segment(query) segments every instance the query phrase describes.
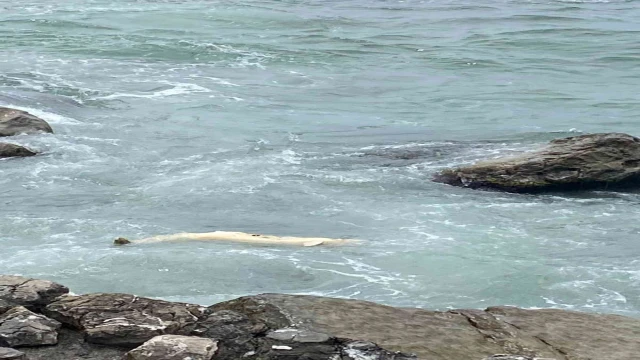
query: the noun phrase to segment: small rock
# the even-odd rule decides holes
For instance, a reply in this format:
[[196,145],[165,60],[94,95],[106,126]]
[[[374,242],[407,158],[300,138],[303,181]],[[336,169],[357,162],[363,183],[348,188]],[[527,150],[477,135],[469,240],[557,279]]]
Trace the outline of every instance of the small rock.
[[61,295],[68,293],[69,289],[59,284],[45,280],[37,280],[19,276],[0,275],[0,313],[2,308],[11,305],[17,306],[18,305],[24,306],[32,310],[37,310],[48,304]]
[[208,360],[212,359],[217,349],[217,342],[211,339],[190,336],[170,335],[163,335],[155,337],[127,353],[126,359],[131,360],[182,360],[186,359],[193,360]]
[[1,347],[0,348],[0,360],[27,360],[26,355],[23,353],[17,350],[11,348]]
[[24,133],[29,134],[42,132],[53,133],[53,130],[47,122],[27,112],[15,109],[0,107],[0,136],[11,136]]
[[7,143],[0,143],[0,158],[15,157],[25,157],[32,156],[36,155],[36,153],[24,147],[18,145]]
[[27,346],[53,345],[57,344],[58,330],[61,326],[60,322],[47,318],[46,316],[34,313],[24,307],[20,306],[12,309],[0,316],[0,345],[14,347]]
[[124,346],[137,346],[156,336],[165,334],[188,335],[193,331],[199,318],[204,316],[204,308],[192,304],[176,303],[139,297],[127,294],[89,294],[78,296],[66,296],[48,305],[44,311],[45,314],[74,328],[84,330],[88,342],[96,344]]

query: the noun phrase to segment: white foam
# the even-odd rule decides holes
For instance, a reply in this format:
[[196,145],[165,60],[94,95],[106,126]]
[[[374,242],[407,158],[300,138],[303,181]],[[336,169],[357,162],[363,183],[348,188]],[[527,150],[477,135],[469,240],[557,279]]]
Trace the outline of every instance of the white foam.
[[151,93],[116,93],[109,95],[96,97],[93,99],[100,99],[107,100],[130,97],[135,98],[160,99],[172,96],[196,93],[207,93],[212,91],[212,90],[196,84],[186,83],[162,82],[167,85],[171,86],[171,88],[162,90],[155,91]]
[[33,115],[41,118],[45,120],[51,124],[72,125],[80,125],[85,123],[69,117],[54,113],[49,112],[34,108],[11,104],[7,104],[3,106],[16,109],[25,111]]

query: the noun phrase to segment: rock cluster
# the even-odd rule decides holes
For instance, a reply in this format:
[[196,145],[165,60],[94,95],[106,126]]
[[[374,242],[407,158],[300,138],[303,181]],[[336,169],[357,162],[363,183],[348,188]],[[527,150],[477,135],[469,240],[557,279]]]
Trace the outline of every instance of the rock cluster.
[[[31,134],[44,132],[47,133],[53,133],[53,130],[47,122],[27,112],[10,108],[0,107],[0,137],[12,136],[22,134]],[[0,158],[13,157],[24,157],[36,155],[36,153],[24,147],[18,145],[7,143],[0,143]]]
[[626,360],[636,358],[640,347],[640,320],[613,315],[590,314],[558,310],[527,310],[511,307],[492,307],[485,310],[453,310],[444,312],[390,307],[364,301],[277,294],[247,296],[207,307],[191,304],[162,301],[125,294],[103,294],[69,295],[66,287],[51,282],[12,276],[0,277],[0,347],[0,359],[61,360],[66,359],[111,360],[121,359],[138,360],[238,360],[403,360],[416,359],[439,360]]
[[452,169],[448,169],[436,174],[433,180],[451,185],[479,189],[493,189],[512,192],[532,192],[599,189],[611,189],[633,187],[640,187],[640,139],[630,135],[618,133],[599,133],[553,140],[545,147],[537,151],[529,152],[514,157],[502,158],[481,162],[474,165]]

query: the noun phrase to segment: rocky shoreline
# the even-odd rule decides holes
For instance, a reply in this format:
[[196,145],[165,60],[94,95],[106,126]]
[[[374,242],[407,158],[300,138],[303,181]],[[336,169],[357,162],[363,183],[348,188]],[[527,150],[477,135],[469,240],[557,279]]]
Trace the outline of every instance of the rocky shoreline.
[[452,310],[444,312],[405,308],[396,308],[364,301],[298,295],[268,294],[248,296],[210,306],[171,302],[123,294],[102,293],[73,296],[65,286],[49,281],[0,274],[0,359],[31,360],[85,359],[96,360],[129,359],[133,360],[154,359],[229,360],[233,359],[280,360],[398,360],[417,359],[440,360],[589,360],[628,360],[640,357],[640,319],[619,316],[556,310],[526,310],[513,307],[492,307],[485,310]]

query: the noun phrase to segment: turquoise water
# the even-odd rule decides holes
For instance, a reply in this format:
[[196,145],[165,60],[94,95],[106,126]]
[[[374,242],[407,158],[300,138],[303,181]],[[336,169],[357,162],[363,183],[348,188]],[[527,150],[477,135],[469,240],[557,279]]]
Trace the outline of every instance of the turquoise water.
[[[22,135],[7,140],[42,151],[38,157],[0,161],[0,273],[19,274],[61,281],[77,293],[107,291],[208,304],[251,293],[280,292],[360,298],[395,305],[443,309],[507,304],[528,307],[554,307],[640,316],[640,194],[602,192],[529,196],[458,189],[428,181],[437,169],[531,149],[554,138],[587,132],[617,131],[640,135],[640,4],[632,1],[384,1],[378,0],[306,1],[129,1],[121,0],[17,1],[0,0],[0,105],[24,108],[51,122],[55,135]],[[292,248],[212,243],[167,243],[121,248],[110,246],[116,236],[134,238],[185,231],[198,232],[228,230],[299,236],[355,237],[365,240],[363,246]]]

